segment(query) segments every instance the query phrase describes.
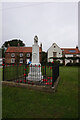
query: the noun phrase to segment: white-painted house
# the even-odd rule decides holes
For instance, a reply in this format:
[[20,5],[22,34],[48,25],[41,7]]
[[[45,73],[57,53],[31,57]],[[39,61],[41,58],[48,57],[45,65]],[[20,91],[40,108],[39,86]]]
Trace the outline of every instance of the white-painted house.
[[49,58],[54,57],[62,57],[62,51],[60,47],[55,43],[53,43],[51,47],[48,49],[47,54],[48,54],[47,57],[48,57],[47,60],[48,62],[52,62],[54,60]]
[[[65,56],[66,58],[69,57],[80,57],[80,52],[78,48],[79,47],[73,48],[61,48],[55,43],[53,43],[51,47],[48,49],[47,54],[47,61],[49,62],[53,62],[53,60],[54,62],[53,57],[60,58]],[[65,62],[65,66],[68,62],[73,62],[73,60],[71,60],[65,59],[64,64]],[[59,59],[56,60],[61,62],[59,63],[63,63],[63,60]],[[79,62],[79,60],[76,60],[76,62]]]

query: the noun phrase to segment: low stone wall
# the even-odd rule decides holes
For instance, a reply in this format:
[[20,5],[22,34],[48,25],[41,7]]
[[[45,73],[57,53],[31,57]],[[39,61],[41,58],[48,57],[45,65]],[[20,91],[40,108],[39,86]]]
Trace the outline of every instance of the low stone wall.
[[59,76],[58,78],[54,84],[54,87],[47,86],[35,85],[28,84],[20,83],[10,82],[6,81],[2,81],[2,86],[5,86],[16,87],[29,88],[27,89],[37,90],[45,92],[55,92],[57,88],[60,78]]

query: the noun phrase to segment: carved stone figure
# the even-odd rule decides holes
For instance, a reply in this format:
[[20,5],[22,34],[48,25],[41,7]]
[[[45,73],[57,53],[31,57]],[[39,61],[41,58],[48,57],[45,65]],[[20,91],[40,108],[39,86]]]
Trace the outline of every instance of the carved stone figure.
[[38,37],[36,35],[34,38],[34,43],[37,43],[38,41]]

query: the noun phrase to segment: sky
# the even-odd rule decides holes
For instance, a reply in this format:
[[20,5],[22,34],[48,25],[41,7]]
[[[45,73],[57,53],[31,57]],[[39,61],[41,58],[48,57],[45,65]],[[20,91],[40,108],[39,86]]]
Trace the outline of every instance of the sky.
[[0,13],[2,10],[2,43],[0,43],[0,46],[6,41],[14,39],[21,39],[26,45],[27,46],[32,46],[34,41],[34,36],[37,35],[39,44],[39,46],[41,42],[42,44],[43,51],[47,51],[53,43],[56,43],[59,47],[64,48],[75,48],[78,44],[79,43],[78,40],[78,3],[76,2],[29,2],[6,2],[2,3],[2,9],[0,9]]

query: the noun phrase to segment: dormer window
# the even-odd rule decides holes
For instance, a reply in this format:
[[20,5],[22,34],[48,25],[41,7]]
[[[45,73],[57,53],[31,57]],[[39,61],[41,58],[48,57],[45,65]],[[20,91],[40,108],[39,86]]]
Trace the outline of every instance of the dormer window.
[[12,52],[11,57],[15,57],[15,53],[13,53]]
[[71,53],[75,53],[77,51],[73,50],[67,50]]
[[20,53],[20,57],[23,57],[23,53]]

